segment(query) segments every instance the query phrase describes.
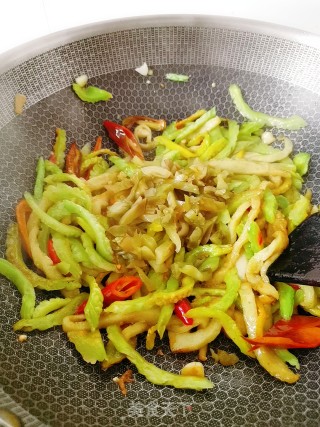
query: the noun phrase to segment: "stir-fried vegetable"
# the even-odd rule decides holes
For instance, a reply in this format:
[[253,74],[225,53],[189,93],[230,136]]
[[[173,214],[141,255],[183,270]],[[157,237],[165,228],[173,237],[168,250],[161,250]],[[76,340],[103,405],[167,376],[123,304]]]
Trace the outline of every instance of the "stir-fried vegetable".
[[162,131],[166,128],[166,124],[165,120],[161,119],[156,119],[151,117],[143,116],[128,116],[130,117],[126,117],[122,122],[122,125],[128,129],[132,129],[135,125],[145,125],[149,127],[151,129],[157,131]]
[[76,83],[73,83],[72,87],[77,96],[83,101],[86,102],[90,103],[94,103],[102,101],[107,101],[112,98],[112,94],[109,92],[103,89],[93,86],[89,86],[83,87]]
[[191,305],[188,300],[189,299],[185,298],[175,303],[174,308],[174,312],[179,319],[186,325],[191,325],[193,324],[193,320],[187,317],[187,314],[190,309],[191,309]]
[[299,116],[292,116],[288,118],[281,118],[269,115],[264,113],[253,111],[244,100],[242,96],[240,88],[237,85],[233,84],[229,87],[229,91],[232,99],[240,113],[246,118],[254,122],[260,123],[266,126],[275,127],[283,129],[292,130],[297,130],[306,126],[305,120]]
[[29,237],[27,227],[27,217],[30,215],[31,211],[28,204],[23,198],[17,205],[16,208],[16,218],[22,242],[24,249],[30,258],[32,257],[31,253]]
[[[22,295],[21,318],[14,324],[14,330],[43,330],[60,325],[87,363],[100,363],[104,370],[127,357],[147,379],[156,384],[200,390],[213,387],[208,379],[164,372],[142,358],[135,349],[138,334],[146,333],[146,349],[155,348],[157,334],[161,339],[168,333],[171,352],[198,352],[199,359],[205,362],[209,344],[221,333],[226,334],[246,356],[255,358],[270,374],[282,381],[293,383],[300,378],[286,364],[299,368],[298,361],[288,348],[308,348],[320,345],[319,318],[297,315],[299,307],[316,316],[320,314],[320,293],[313,288],[283,283],[271,284],[266,273],[269,266],[287,246],[289,233],[318,208],[312,205],[310,191],[302,192],[303,177],[307,173],[310,157],[307,153],[297,153],[292,159],[293,144],[287,137],[278,137],[282,147],[272,145],[276,138],[265,130],[265,125],[297,130],[306,123],[297,116],[281,119],[253,111],[245,102],[238,87],[232,84],[230,92],[239,112],[251,120],[241,123],[217,116],[216,108],[201,110],[168,124],[162,119],[139,115],[125,117],[120,125],[106,119],[101,126],[108,132],[95,140],[93,148],[88,144],[81,148],[74,142],[68,144],[66,131],[56,129],[56,139],[49,160],[39,159],[33,193],[26,192],[16,208],[17,224],[12,224],[8,230],[6,260],[0,260],[0,273],[14,283]],[[98,88],[87,87],[87,78],[81,78],[72,86],[85,101],[95,102],[109,96]],[[36,305],[35,288],[48,292],[61,291],[61,297],[52,294]],[[103,146],[107,136],[123,151],[124,157]],[[35,266],[37,273],[27,266],[24,254]],[[142,151],[151,151],[155,155],[145,160]],[[172,76],[176,81],[185,77]]]
[[65,167],[66,173],[75,175],[78,177],[80,176],[81,160],[81,152],[77,146],[77,145],[74,141],[71,145],[69,150],[66,156],[65,163],[66,163]]
[[131,156],[136,156],[142,159],[144,158],[141,148],[133,133],[126,127],[110,121],[105,120],[103,124],[113,142],[114,142],[127,153]]
[[19,269],[13,265],[8,261],[4,259],[0,259],[0,273],[13,283],[18,289],[22,296],[22,301],[20,313],[22,319],[30,319],[33,314],[35,303],[35,293],[34,289],[32,285]]
[[176,82],[188,82],[189,80],[189,76],[187,75],[172,73],[167,73],[166,75],[166,79],[169,80]]
[[137,292],[142,286],[142,282],[140,278],[128,276],[118,279],[113,282],[106,285],[102,292],[104,300],[105,305],[109,305],[116,301],[122,301],[127,299]]
[[53,240],[51,239],[49,239],[47,243],[47,251],[48,255],[52,261],[53,264],[59,264],[61,261],[56,252],[54,247]]
[[124,339],[118,326],[112,325],[107,330],[109,338],[119,352],[125,354],[130,361],[135,364],[139,372],[143,375],[150,381],[155,384],[172,386],[178,388],[182,388],[198,390],[212,388],[213,384],[208,379],[204,378],[189,376],[178,375],[164,371],[147,361]]
[[280,320],[273,325],[271,329],[266,332],[263,337],[252,339],[247,339],[247,341],[253,345],[253,348],[257,348],[260,346],[269,346],[275,348],[312,348],[320,346],[320,319],[312,317],[306,316],[294,315],[291,320]]
[[[105,307],[116,301],[123,301],[128,299],[140,289],[142,285],[142,282],[140,278],[132,276],[125,276],[114,281],[106,285],[103,289],[96,288],[96,292],[98,295],[98,289],[101,296],[104,307]],[[85,310],[86,305],[88,301],[84,301],[76,310],[76,314],[82,314]]]
[[62,169],[64,166],[65,159],[66,141],[66,131],[63,129],[57,128],[56,131],[56,139],[54,144],[52,153],[53,157],[53,163],[57,164],[58,167]]
[[295,291],[293,287],[285,283],[278,282],[280,283],[276,284],[278,285],[279,299],[279,307],[281,318],[285,320],[290,320],[294,310],[295,296]]

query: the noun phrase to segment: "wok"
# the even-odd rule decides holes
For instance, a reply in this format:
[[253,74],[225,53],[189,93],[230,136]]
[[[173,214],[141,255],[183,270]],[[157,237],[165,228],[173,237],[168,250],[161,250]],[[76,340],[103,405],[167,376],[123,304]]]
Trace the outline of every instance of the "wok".
[[[184,117],[198,109],[215,105],[220,115],[241,119],[231,103],[227,90],[230,83],[237,83],[243,90],[247,101],[253,108],[284,116],[300,114],[308,121],[308,127],[291,135],[297,150],[302,148],[312,153],[311,168],[305,185],[313,189],[315,202],[319,202],[320,182],[319,162],[320,80],[320,39],[307,33],[262,23],[236,19],[196,16],[162,16],[100,23],[49,36],[3,55],[0,62],[0,127],[0,252],[3,257],[6,230],[14,215],[14,206],[25,190],[31,190],[37,156],[49,156],[56,126],[66,129],[70,139],[82,144],[93,141],[98,134],[104,135],[101,122],[106,119],[117,121],[122,117],[135,114],[163,117],[169,121],[175,117]],[[320,422],[319,398],[320,368],[319,349],[296,351],[301,364],[301,379],[294,386],[279,382],[262,369],[256,361],[245,358],[223,337],[214,346],[238,353],[241,362],[227,369],[208,360],[205,364],[206,373],[216,385],[212,390],[201,392],[186,391],[152,385],[134,370],[135,382],[129,385],[128,397],[123,398],[112,379],[130,367],[128,361],[103,373],[99,367],[84,364],[59,327],[47,332],[32,332],[25,343],[19,343],[11,325],[18,319],[20,303],[18,292],[1,277],[1,293],[0,406],[18,415],[26,427],[49,426],[81,427],[143,425],[222,426],[318,426]],[[113,101],[93,105],[85,104],[76,99],[70,88],[74,78],[83,73],[88,74],[92,83],[113,93]],[[171,355],[166,345],[157,343],[156,350],[147,353],[141,341],[139,351],[148,359],[164,369],[178,372],[186,362],[194,360],[195,355]],[[16,118],[13,111],[13,98],[19,92],[27,96],[26,111]],[[164,77],[167,72],[190,74],[190,83],[167,82]],[[154,71],[154,76],[145,78],[135,71],[145,61]],[[160,346],[165,356],[155,354]]]

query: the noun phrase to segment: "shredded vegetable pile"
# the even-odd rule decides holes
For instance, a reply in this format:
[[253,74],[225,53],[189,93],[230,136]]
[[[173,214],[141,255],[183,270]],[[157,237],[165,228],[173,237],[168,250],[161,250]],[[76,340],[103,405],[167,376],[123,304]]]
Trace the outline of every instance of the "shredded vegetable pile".
[[[103,370],[128,358],[145,377],[154,384],[199,390],[214,386],[200,371],[200,375],[187,369],[179,374],[163,371],[143,358],[136,350],[137,337],[144,332],[146,349],[153,350],[157,336],[168,337],[171,351],[175,353],[195,352],[195,360],[206,361],[209,348],[220,333],[224,333],[247,357],[254,358],[273,376],[288,383],[297,382],[299,375],[287,365],[299,368],[298,359],[287,349],[319,346],[319,290],[308,286],[268,282],[267,269],[287,246],[289,233],[318,208],[311,203],[311,191],[302,189],[303,177],[307,172],[310,156],[306,153],[293,154],[293,143],[285,135],[276,138],[266,126],[296,130],[306,125],[299,116],[282,119],[254,111],[246,104],[238,87],[232,84],[229,94],[245,119],[242,123],[218,116],[215,108],[197,111],[187,118],[168,124],[163,120],[142,116],[126,117],[120,125],[107,120],[103,125],[110,139],[116,143],[124,155],[103,147],[100,136],[92,150],[89,143],[80,149],[76,143],[68,145],[65,130],[57,129],[52,154],[48,160],[40,158],[37,165],[35,185],[32,192],[26,192],[16,208],[16,220],[8,229],[6,259],[0,260],[0,273],[14,283],[22,295],[21,318],[13,326],[15,331],[45,330],[60,325],[85,361],[93,364],[99,362]],[[299,306],[314,316],[298,314]],[[36,298],[36,290],[42,290],[40,300]],[[27,267],[27,260],[33,262],[34,268]]]

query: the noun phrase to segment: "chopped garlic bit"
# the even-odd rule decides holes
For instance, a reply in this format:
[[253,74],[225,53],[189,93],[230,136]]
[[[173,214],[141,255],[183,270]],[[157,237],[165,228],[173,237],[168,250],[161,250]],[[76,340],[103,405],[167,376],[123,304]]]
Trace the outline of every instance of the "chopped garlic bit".
[[75,79],[76,83],[81,87],[85,87],[87,85],[88,81],[88,76],[86,74],[82,74],[84,75],[81,75]]
[[22,94],[19,93],[15,95],[14,106],[14,110],[15,114],[20,115],[23,111],[26,101],[26,96]]
[[216,87],[216,83],[214,82],[212,82],[211,87],[214,88]]
[[204,372],[204,367],[202,363],[200,362],[191,362],[187,364],[186,364],[181,370],[180,374],[183,376],[194,376],[203,378],[205,377]]
[[23,334],[22,334],[18,336],[18,341],[22,343],[27,341],[27,337],[28,339],[27,335]]
[[233,353],[227,353],[226,351],[218,349],[216,353],[213,349],[210,349],[211,355],[215,362],[220,364],[224,366],[231,366],[235,364],[239,361],[239,359],[237,355]]
[[268,145],[272,143],[276,140],[273,134],[269,131],[266,131],[262,133],[261,138],[262,142]]
[[239,275],[240,279],[245,280],[246,276],[246,272],[248,263],[248,260],[245,254],[243,253],[238,259],[236,263],[236,267],[238,275]]
[[148,75],[151,76],[153,76],[154,73],[152,68],[151,70],[149,67],[148,71]]
[[144,76],[147,76],[148,74],[149,68],[148,70],[148,66],[145,61],[140,67],[135,68],[135,72],[136,71],[140,74]]

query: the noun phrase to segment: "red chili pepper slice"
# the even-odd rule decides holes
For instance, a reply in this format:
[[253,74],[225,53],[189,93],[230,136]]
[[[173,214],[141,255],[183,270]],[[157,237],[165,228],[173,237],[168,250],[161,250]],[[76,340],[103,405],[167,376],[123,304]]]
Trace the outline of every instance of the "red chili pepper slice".
[[165,130],[166,124],[165,120],[161,119],[156,119],[151,117],[145,116],[129,116],[122,120],[122,125],[129,129],[132,129],[136,124],[147,123],[150,128],[159,131]]
[[298,284],[288,283],[289,287],[290,286],[296,291],[300,289],[301,289],[299,285]]
[[186,316],[186,313],[191,309],[191,305],[188,299],[186,298],[184,298],[176,303],[174,307],[174,312],[179,319],[186,325],[192,325],[193,323],[193,319]]
[[56,164],[57,162],[55,154],[52,152],[51,152],[48,159],[50,162]]
[[[106,285],[101,291],[103,295],[104,299],[104,307],[105,307],[116,301],[123,301],[128,299],[136,292],[140,289],[143,283],[140,278],[133,276],[125,276],[114,281]],[[76,309],[75,314],[83,314],[87,301],[85,301]]]
[[108,132],[109,136],[112,140],[114,142],[122,149],[132,157],[136,156],[140,158],[140,159],[144,159],[143,153],[139,144],[133,133],[126,127],[110,121],[103,121],[103,125]]
[[114,281],[106,285],[102,292],[104,299],[104,304],[109,305],[115,301],[122,301],[127,299],[133,295],[137,291],[141,288],[142,282],[140,278],[133,276],[125,276]]
[[84,301],[76,308],[75,313],[76,315],[81,314],[85,313],[84,312],[85,307],[87,303],[87,300]]
[[95,152],[101,150],[102,146],[102,137],[100,136],[99,135],[96,139],[95,145],[92,151]]
[[275,348],[314,348],[320,346],[320,318],[309,316],[294,315],[288,322],[282,319],[275,323],[266,333],[263,337],[252,339],[246,338],[247,341],[253,345],[253,350],[263,345]]
[[[102,137],[100,136],[99,135],[96,139],[96,141],[93,149],[92,152],[96,152],[102,149]],[[90,178],[90,174],[93,168],[93,166],[90,166],[85,172],[83,176],[84,179],[87,180]]]
[[56,252],[53,245],[53,240],[51,239],[49,239],[47,245],[47,251],[48,255],[52,261],[54,265],[60,263],[61,261]]
[[278,320],[267,332],[265,335],[268,336],[277,336],[285,334],[295,330],[309,328],[320,327],[320,318],[311,316],[293,315],[291,319],[287,321],[283,319]]
[[16,209],[16,217],[19,230],[24,250],[32,260],[32,256],[30,244],[29,235],[27,227],[27,221],[29,217],[32,210],[31,209],[24,198],[17,204]]
[[65,163],[65,170],[67,173],[77,175],[75,176],[80,177],[80,173],[81,161],[82,155],[80,150],[75,142],[74,141],[71,145],[69,150],[66,156]]

